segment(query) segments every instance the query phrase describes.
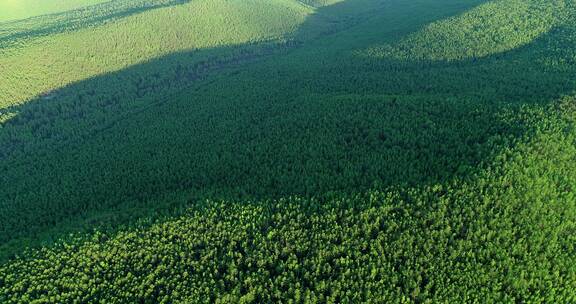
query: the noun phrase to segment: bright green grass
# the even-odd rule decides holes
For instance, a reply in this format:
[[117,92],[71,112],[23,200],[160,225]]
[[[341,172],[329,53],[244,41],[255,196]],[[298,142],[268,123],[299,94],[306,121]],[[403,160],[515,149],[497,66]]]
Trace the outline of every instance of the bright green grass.
[[[307,17],[271,43],[231,47],[225,43],[201,50],[172,53],[55,89],[53,99],[34,98],[11,108],[0,133],[0,196],[3,201],[0,217],[0,248],[7,259],[0,268],[0,302],[183,302],[260,303],[285,301],[298,303],[395,302],[403,303],[516,302],[570,303],[576,301],[576,205],[576,144],[575,118],[576,28],[573,2],[416,0],[412,1],[348,0],[317,9],[290,2]],[[153,10],[90,29],[95,30],[167,9],[181,10],[189,5]],[[511,31],[501,24],[515,24],[519,29]],[[376,55],[366,50],[390,50]],[[27,244],[36,249],[24,253]]]
[[0,4],[0,22],[3,22],[24,19],[37,16],[49,14],[59,13],[92,5],[111,1],[109,0],[3,0]]

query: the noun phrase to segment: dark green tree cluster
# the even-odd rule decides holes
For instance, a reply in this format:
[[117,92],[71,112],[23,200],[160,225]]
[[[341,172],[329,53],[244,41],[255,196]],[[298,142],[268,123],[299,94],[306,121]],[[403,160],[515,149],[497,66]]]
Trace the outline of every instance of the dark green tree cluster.
[[[376,11],[376,17],[339,35],[328,35],[326,39],[347,41],[326,49],[311,42],[287,53],[274,54],[278,46],[238,49],[234,55],[186,65],[187,53],[172,55],[156,61],[82,82],[54,92],[55,100],[39,100],[15,110],[18,114],[6,122],[0,134],[0,167],[4,173],[0,181],[0,198],[7,203],[0,217],[0,238],[3,242],[34,236],[45,228],[121,205],[137,207],[171,192],[186,192],[190,201],[205,198],[279,197],[294,194],[313,196],[334,190],[352,193],[378,187],[435,183],[466,176],[530,128],[517,113],[528,104],[541,103],[573,90],[574,65],[547,64],[552,61],[569,60],[573,55],[573,26],[553,31],[526,48],[474,62],[439,63],[401,62],[359,57],[347,51],[365,46],[371,30],[378,34],[390,22],[398,22],[393,13]],[[259,57],[262,62],[245,69],[243,63]],[[193,87],[180,94],[173,94],[191,82]],[[423,5],[422,15],[429,9]],[[359,37],[351,41],[347,35]]]
[[449,186],[435,185],[419,189],[382,192],[372,191],[354,195],[331,193],[320,199],[291,198],[256,202],[207,201],[190,209],[180,217],[135,226],[115,234],[95,232],[90,239],[81,238],[53,248],[36,250],[0,267],[0,300],[7,303],[87,303],[91,302],[196,303],[427,303],[469,301],[474,302],[534,302],[569,303],[576,300],[576,246],[576,194],[566,187],[576,184],[576,163],[566,155],[576,155],[576,109],[574,99],[567,99],[549,112],[525,112],[539,122],[536,136],[520,141],[515,150],[501,153],[490,167],[471,182],[456,182]]

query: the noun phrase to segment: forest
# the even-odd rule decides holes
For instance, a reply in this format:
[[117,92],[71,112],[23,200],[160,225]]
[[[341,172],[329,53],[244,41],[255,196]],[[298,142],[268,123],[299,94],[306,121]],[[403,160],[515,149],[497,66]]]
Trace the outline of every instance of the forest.
[[68,1],[10,0],[0,4],[0,220],[0,303],[569,303],[576,302],[576,11],[575,0],[78,0]]

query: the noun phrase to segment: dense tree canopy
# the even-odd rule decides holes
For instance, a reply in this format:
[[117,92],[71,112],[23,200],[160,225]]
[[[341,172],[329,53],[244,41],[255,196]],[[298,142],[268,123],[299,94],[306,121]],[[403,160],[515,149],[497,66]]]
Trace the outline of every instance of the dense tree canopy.
[[0,303],[122,303],[126,302],[313,303],[389,302],[408,303],[464,302],[576,302],[576,97],[576,10],[574,1],[506,0],[485,1],[427,0],[401,1],[356,0],[338,1],[255,0],[119,1],[8,23],[7,31],[0,31],[0,67],[4,71],[0,86]]

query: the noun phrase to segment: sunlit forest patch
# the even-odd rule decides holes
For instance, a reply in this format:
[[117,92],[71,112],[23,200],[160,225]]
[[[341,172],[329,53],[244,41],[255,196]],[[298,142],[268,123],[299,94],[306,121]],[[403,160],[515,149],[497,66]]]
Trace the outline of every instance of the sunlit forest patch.
[[562,9],[566,4],[564,0],[550,1],[541,1],[499,0],[483,4],[461,15],[427,25],[423,29],[404,38],[399,42],[373,47],[360,53],[366,56],[394,59],[402,61],[409,60],[440,60],[451,61],[469,59],[477,59],[513,50],[526,45],[548,32],[553,28],[562,24],[566,17]]
[[[175,8],[168,7],[147,11],[96,27],[81,28],[71,32],[58,33],[48,37],[41,37],[29,42],[24,41],[22,46],[16,45],[0,50],[0,69],[11,72],[0,80],[0,107],[7,107],[25,102],[34,97],[62,87],[70,83],[121,69],[178,51],[189,51],[270,41],[288,37],[306,17],[308,9],[288,0],[270,2],[257,0],[243,1],[211,1],[197,0]],[[191,59],[197,61],[207,58],[205,54]],[[245,20],[255,20],[248,24]]]

